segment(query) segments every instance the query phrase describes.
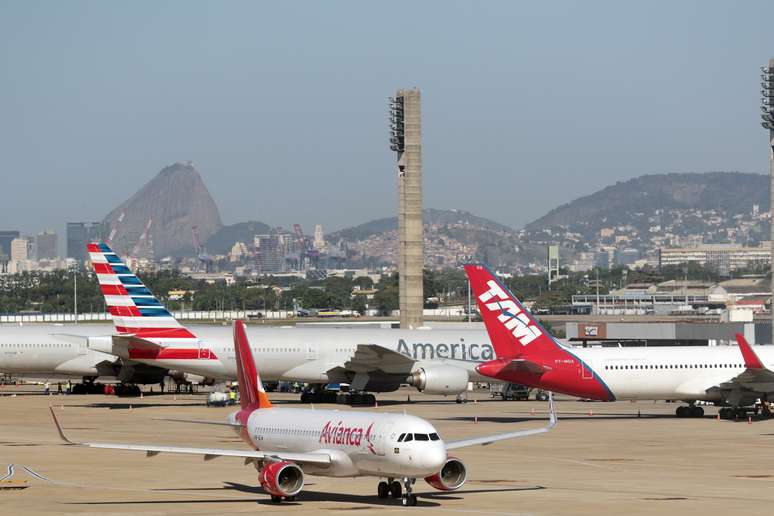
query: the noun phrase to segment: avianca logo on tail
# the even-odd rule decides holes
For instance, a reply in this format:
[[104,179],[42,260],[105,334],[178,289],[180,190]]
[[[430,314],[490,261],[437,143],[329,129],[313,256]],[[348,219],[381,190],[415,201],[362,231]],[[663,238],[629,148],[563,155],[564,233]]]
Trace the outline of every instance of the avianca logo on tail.
[[[496,311],[501,313],[497,317],[522,345],[527,345],[541,335],[541,330],[531,322],[527,314],[522,311],[517,305],[500,286],[495,280],[488,280],[487,283],[489,290],[480,295],[478,299],[484,304],[489,311]],[[490,302],[493,298],[497,298],[495,300]]]

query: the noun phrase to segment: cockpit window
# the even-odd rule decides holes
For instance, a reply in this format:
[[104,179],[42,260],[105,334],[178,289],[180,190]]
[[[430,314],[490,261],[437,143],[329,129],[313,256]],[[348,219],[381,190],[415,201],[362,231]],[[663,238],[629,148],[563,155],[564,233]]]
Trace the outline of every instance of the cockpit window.
[[408,442],[413,440],[413,434],[409,433],[405,436],[404,442]]
[[437,433],[430,433],[429,436],[431,441],[437,441],[441,439]]
[[406,435],[407,434],[403,433],[398,437],[397,442],[403,442],[404,439]]
[[420,441],[427,441],[430,439],[429,438],[428,434],[424,434],[416,433],[414,435],[415,440]]

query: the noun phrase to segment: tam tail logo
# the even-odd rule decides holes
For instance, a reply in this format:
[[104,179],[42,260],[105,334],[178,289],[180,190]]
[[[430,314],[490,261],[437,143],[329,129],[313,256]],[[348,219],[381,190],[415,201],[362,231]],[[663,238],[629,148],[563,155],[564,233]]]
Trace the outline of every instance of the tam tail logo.
[[489,289],[477,297],[489,311],[500,312],[497,318],[513,335],[521,344],[526,346],[542,334],[541,329],[534,324],[529,316],[516,304],[496,281],[492,280],[488,280],[486,284]]

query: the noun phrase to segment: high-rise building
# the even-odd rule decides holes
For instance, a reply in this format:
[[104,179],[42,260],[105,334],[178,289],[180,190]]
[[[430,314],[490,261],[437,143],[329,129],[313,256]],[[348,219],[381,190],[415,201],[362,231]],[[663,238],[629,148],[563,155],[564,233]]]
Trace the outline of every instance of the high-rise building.
[[10,260],[14,262],[28,260],[30,257],[28,251],[28,240],[25,238],[14,238],[11,243],[11,247]]
[[52,230],[48,229],[38,234],[36,237],[37,257],[39,260],[44,259],[53,259],[58,256],[57,245],[57,234]]
[[320,251],[324,250],[326,245],[325,243],[323,229],[321,224],[316,224],[314,232],[314,237],[313,246],[316,250]]
[[13,230],[8,230],[4,231],[0,231],[0,258],[4,257],[6,260],[10,258],[11,254],[11,243],[13,239],[19,238],[21,232]]
[[92,241],[100,239],[101,233],[101,224],[97,222],[90,223],[80,222],[68,222],[66,226],[67,230],[67,258],[72,258],[84,263],[87,257],[87,244]]
[[264,274],[272,274],[282,272],[282,257],[281,248],[278,236],[275,234],[264,234],[262,235],[255,235],[254,240],[254,244],[256,248],[257,257],[256,264],[258,272]]

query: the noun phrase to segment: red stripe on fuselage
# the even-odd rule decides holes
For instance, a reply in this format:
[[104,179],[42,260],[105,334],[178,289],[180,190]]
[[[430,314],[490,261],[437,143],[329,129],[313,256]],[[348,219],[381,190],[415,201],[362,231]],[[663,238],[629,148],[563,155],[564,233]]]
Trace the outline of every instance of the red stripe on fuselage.
[[142,338],[197,338],[190,331],[183,327],[177,328],[139,328],[132,327],[116,326],[117,333],[132,334]]
[[217,358],[211,350],[207,349],[200,350],[196,348],[161,348],[157,349],[128,349],[130,359],[171,360],[216,360]]

